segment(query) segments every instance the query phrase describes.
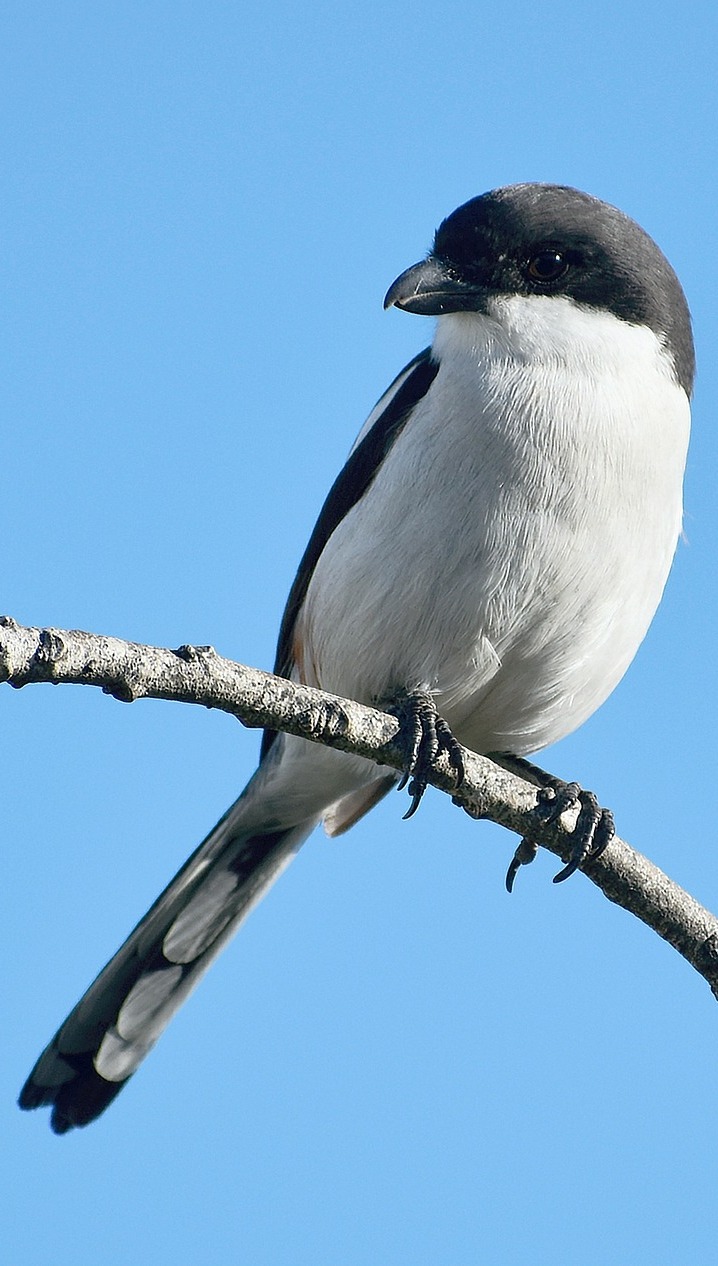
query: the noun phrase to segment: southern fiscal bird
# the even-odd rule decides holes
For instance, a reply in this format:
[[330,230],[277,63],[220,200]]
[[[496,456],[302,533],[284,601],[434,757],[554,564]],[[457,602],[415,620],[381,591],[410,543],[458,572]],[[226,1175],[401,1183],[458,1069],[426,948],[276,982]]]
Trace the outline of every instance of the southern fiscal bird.
[[[291,589],[280,632],[275,672],[341,696],[397,708],[405,729],[412,808],[419,802],[433,752],[444,746],[461,778],[460,744],[534,775],[557,813],[576,801],[580,809],[576,848],[562,876],[605,847],[613,831],[611,815],[576,785],[554,781],[523,759],[574,730],[608,697],[633,658],[659,603],[679,537],[694,358],[689,311],[678,278],[657,246],[636,223],[610,205],[569,187],[520,183],[471,199],[440,224],[429,257],[401,274],[388,291],[386,305],[437,318],[433,342],[401,372],[375,406],[327,498]],[[399,781],[395,771],[285,734],[265,733],[259,767],[238,799],[178,873],[69,1015],[36,1064],[19,1098],[23,1109],[52,1104],[52,1128],[59,1133],[94,1120],[118,1093],[209,965],[320,820],[331,836],[346,830]],[[533,846],[524,840],[509,870],[509,884]]]

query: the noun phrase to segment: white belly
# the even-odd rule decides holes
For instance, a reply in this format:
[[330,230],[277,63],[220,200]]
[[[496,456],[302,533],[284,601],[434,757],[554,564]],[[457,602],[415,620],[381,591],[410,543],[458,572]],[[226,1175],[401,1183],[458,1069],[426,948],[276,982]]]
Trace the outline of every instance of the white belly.
[[[576,307],[572,306],[570,337],[559,329],[553,358],[538,358],[522,317],[520,340],[510,327],[517,302],[507,301],[503,324],[468,313],[441,319],[435,345],[442,365],[433,386],[395,443],[367,493],[336,529],[316,566],[299,626],[310,678],[325,689],[370,703],[412,686],[430,690],[459,740],[478,751],[533,752],[578,727],[610,693],[634,656],[660,600],[680,531],[683,475],[688,434],[688,401],[672,378],[655,335],[604,314],[586,313],[586,338],[576,343]],[[534,324],[545,347],[544,309]]]

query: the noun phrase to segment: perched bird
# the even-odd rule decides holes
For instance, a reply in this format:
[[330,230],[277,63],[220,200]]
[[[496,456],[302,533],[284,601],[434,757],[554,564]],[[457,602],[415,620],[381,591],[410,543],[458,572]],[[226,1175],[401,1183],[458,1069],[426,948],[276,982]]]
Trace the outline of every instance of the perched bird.
[[[398,707],[406,725],[415,806],[433,750],[444,745],[462,774],[458,743],[512,765],[575,729],[607,698],[636,654],[661,597],[679,536],[694,360],[689,312],[679,281],[661,251],[638,225],[615,208],[569,187],[521,183],[471,199],[440,224],[429,257],[400,275],[387,294],[386,305],[438,318],[432,344],[403,370],[375,406],[327,498],[291,589],[280,633],[275,672],[349,698]],[[59,1133],[94,1120],[118,1093],[217,954],[320,820],[331,835],[347,830],[397,782],[396,772],[297,738],[267,733],[259,767],[240,797],[178,873],[70,1014],[37,1062],[20,1096],[22,1108],[53,1104],[51,1125]],[[612,832],[611,816],[573,784],[555,784],[557,810],[578,798],[585,827],[568,870],[605,846]],[[530,842],[518,851],[512,869],[530,856]]]

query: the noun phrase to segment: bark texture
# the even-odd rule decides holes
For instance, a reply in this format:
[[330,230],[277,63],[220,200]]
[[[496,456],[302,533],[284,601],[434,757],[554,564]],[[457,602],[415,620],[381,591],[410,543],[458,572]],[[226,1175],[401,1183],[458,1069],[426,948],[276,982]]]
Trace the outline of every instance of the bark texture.
[[[157,648],[81,631],[20,626],[8,616],[0,618],[0,679],[17,688],[33,683],[94,685],[123,703],[145,698],[162,699],[220,709],[237,717],[245,726],[281,730],[400,769],[404,759],[395,716],[236,663],[218,655],[211,647]],[[581,871],[612,901],[634,914],[672,945],[706,980],[718,1000],[718,919],[627,843],[616,837],[601,857],[585,864]],[[571,821],[548,825],[537,820],[537,787],[464,748],[465,778],[458,791],[448,761],[439,758],[430,783],[448,794],[473,817],[489,819],[522,836],[526,833],[565,862],[569,856]]]

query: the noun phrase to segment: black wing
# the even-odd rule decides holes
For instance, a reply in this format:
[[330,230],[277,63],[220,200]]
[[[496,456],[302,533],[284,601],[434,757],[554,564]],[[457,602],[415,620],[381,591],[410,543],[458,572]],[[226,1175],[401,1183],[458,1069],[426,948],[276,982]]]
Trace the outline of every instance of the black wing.
[[[289,678],[293,666],[292,647],[295,622],[306,595],[310,580],[322,551],[336,528],[369,487],[391,447],[406,424],[415,407],[428,391],[438,371],[439,364],[431,359],[431,349],[427,348],[413,359],[395,379],[375,408],[380,408],[383,399],[387,397],[387,405],[355,446],[327,496],[291,587],[280,628],[274,670],[277,675]],[[276,735],[276,731],[266,730],[262,738],[261,757],[266,755]]]

